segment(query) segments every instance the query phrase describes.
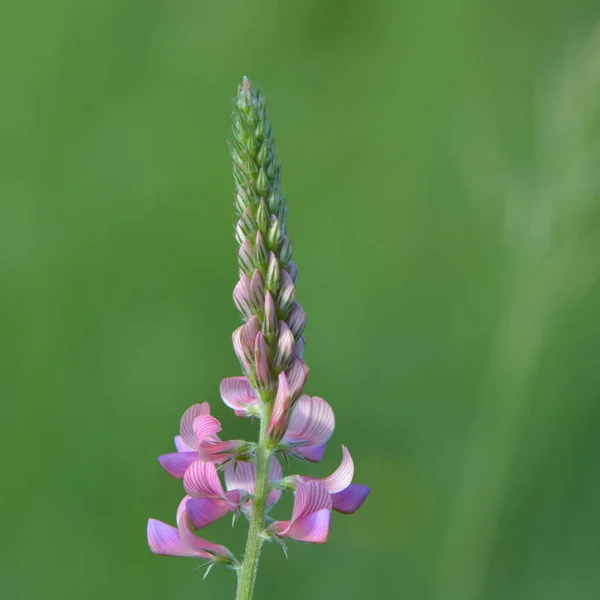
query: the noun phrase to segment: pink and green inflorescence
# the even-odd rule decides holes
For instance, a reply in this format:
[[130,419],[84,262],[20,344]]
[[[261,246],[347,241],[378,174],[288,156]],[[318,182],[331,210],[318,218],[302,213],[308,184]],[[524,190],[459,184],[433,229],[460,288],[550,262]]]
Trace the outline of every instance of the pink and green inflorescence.
[[[233,292],[233,300],[244,322],[233,334],[233,345],[244,375],[224,379],[219,387],[222,400],[238,417],[260,420],[260,432],[257,442],[220,439],[221,424],[210,412],[209,403],[196,404],[187,409],[181,418],[179,434],[175,438],[176,452],[159,456],[160,465],[172,476],[182,480],[185,494],[177,510],[175,527],[150,518],[147,531],[149,547],[156,554],[203,558],[210,567],[219,562],[238,571],[238,600],[248,600],[252,597],[260,550],[264,541],[276,541],[285,546],[286,540],[314,543],[326,543],[329,533],[331,511],[353,514],[369,495],[369,487],[353,483],[354,466],[349,450],[343,446],[340,466],[330,475],[323,478],[283,474],[282,461],[287,465],[292,458],[311,463],[319,462],[334,431],[335,420],[332,408],[324,399],[303,392],[310,371],[303,359],[306,314],[296,299],[297,267],[291,259],[292,248],[286,233],[286,199],[280,190],[281,168],[275,156],[273,135],[267,118],[264,98],[245,77],[234,100],[231,148],[236,197],[239,280]],[[235,517],[242,515],[250,522],[244,560],[239,562],[228,549],[204,539],[195,533],[230,513]],[[295,494],[290,520],[274,520],[269,514],[284,492]]]

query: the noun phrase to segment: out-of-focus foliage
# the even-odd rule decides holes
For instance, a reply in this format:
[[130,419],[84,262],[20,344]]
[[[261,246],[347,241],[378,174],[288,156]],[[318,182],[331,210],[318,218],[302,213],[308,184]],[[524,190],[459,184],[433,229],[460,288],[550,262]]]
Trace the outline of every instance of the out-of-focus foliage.
[[[358,599],[373,595],[430,600],[590,600],[600,598],[600,469],[600,310],[599,166],[600,38],[592,32],[600,17],[598,2],[350,1],[59,0],[5,3],[0,10],[0,357],[2,470],[0,556],[0,587],[7,600],[232,598],[235,577],[216,569],[204,583],[193,560],[153,557],[145,544],[146,518],[172,520],[182,487],[162,471],[155,456],[170,450],[180,414],[193,402],[210,401],[230,437],[255,435],[250,423],[236,421],[217,396],[219,380],[239,372],[228,335],[239,324],[230,297],[236,276],[231,177],[227,144],[231,96],[244,73],[261,84],[267,96],[290,205],[289,225],[300,270],[298,297],[309,314],[306,357],[312,369],[307,391],[324,397],[337,409],[337,431],[320,470],[326,475],[339,460],[338,443],[348,444],[355,457],[358,481],[372,486],[372,495],[355,518],[334,515],[331,540],[325,547],[291,546],[289,560],[273,545],[265,550],[258,582],[258,598]],[[241,553],[245,528],[220,522],[205,535]]]

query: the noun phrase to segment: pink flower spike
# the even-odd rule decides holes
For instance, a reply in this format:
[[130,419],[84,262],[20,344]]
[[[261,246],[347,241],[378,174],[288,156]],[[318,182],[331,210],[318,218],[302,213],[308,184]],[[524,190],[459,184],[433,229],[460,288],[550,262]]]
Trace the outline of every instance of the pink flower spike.
[[340,492],[348,487],[352,481],[354,473],[354,464],[351,456],[348,450],[345,446],[342,446],[342,451],[343,455],[342,460],[339,466],[331,475],[326,478],[316,479],[330,494],[334,494]]
[[289,538],[299,541],[314,543],[323,543],[327,541],[329,531],[330,515],[332,507],[331,496],[323,486],[316,481],[301,481],[296,490],[291,521],[277,521],[271,524],[270,529],[276,536]]
[[322,457],[324,446],[333,434],[335,427],[335,419],[333,411],[329,404],[321,398],[304,395],[295,402],[286,433],[282,440],[282,445],[287,446],[291,452],[300,458],[316,463]]
[[225,404],[235,411],[236,416],[241,417],[253,416],[257,412],[258,404],[258,400],[254,391],[250,385],[247,377],[230,377],[222,380],[220,387],[220,394]]
[[369,487],[361,484],[350,484],[347,488],[337,493],[331,495],[333,509],[338,512],[345,514],[351,514],[357,511],[365,501],[370,492]]
[[285,433],[287,427],[289,412],[291,404],[290,392],[286,375],[283,371],[279,376],[278,384],[278,388],[271,416],[267,429],[267,433],[274,442],[279,442]]

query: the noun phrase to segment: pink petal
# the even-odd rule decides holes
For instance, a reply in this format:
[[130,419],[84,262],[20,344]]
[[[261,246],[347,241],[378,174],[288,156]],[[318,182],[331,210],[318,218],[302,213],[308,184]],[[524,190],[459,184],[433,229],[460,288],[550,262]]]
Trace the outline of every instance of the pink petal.
[[[321,398],[303,395],[296,402],[289,423],[287,431],[283,439],[283,444],[293,444],[304,443],[310,446],[318,446],[327,442],[331,437],[335,428],[335,419],[333,411],[329,404]],[[294,449],[295,453],[300,454],[299,449]]]
[[198,454],[195,450],[191,452],[181,452],[166,454],[159,457],[159,461],[165,470],[174,477],[178,478],[182,478],[190,464],[198,460]]
[[186,510],[181,510],[181,506],[187,504],[187,499],[183,498],[178,511],[178,517],[177,522],[179,535],[183,543],[192,548],[197,552],[208,552],[208,557],[204,554],[197,554],[211,559],[215,555],[225,557],[233,557],[228,549],[223,546],[212,543],[195,535],[190,527],[188,516]]
[[299,303],[295,301],[293,302],[289,313],[286,320],[295,338],[297,339],[301,336],[306,324],[306,314]]
[[247,377],[230,377],[222,380],[220,387],[220,394],[225,404],[236,411],[236,415],[247,416],[250,414],[248,410],[249,407],[257,406],[258,400],[249,382]]
[[228,513],[232,509],[232,505],[226,500],[218,498],[190,498],[186,504],[186,511],[191,525],[196,529],[201,529],[216,521]]
[[329,476],[325,478],[316,479],[331,495],[346,489],[351,484],[354,473],[354,464],[348,449],[344,446],[342,446],[343,458],[338,468]]
[[194,497],[210,497],[223,498],[224,492],[215,465],[209,462],[198,460],[189,466],[184,476],[183,484],[187,494]]
[[295,522],[313,513],[323,509],[331,510],[332,506],[331,496],[327,490],[317,481],[312,480],[308,481],[300,481],[296,489],[291,522]]
[[180,432],[182,440],[187,446],[193,449],[197,449],[197,442],[194,433],[193,425],[194,421],[198,416],[210,414],[210,407],[208,403],[201,404],[195,404],[186,410],[183,415],[180,424]]
[[178,529],[155,519],[148,519],[147,534],[149,547],[153,553],[161,555],[191,557],[211,558],[210,554],[193,546],[188,545],[182,541]]
[[327,540],[329,529],[330,514],[332,506],[331,496],[323,486],[317,481],[300,481],[296,489],[292,517],[291,521],[274,522],[270,528],[278,535],[282,537],[289,537],[301,541],[316,543],[322,543]]
[[329,533],[330,517],[331,511],[327,509],[322,509],[292,523],[284,534],[279,534],[283,537],[287,537],[298,541],[312,543],[326,543]]
[[278,441],[283,437],[286,429],[291,401],[289,388],[286,375],[283,371],[279,376],[277,392],[272,413],[267,428],[267,433],[273,440]]
[[236,461],[225,466],[224,475],[226,489],[230,491],[237,489],[246,491],[250,495],[254,494],[255,478],[255,464],[253,463],[242,461]]
[[185,443],[180,435],[176,435],[174,439],[175,445],[178,452],[190,452],[195,451],[195,448],[191,447],[186,444]]
[[220,422],[216,418],[209,415],[203,415],[196,418],[193,423],[193,427],[196,441],[196,447],[199,447],[204,441],[222,430]]
[[366,499],[370,491],[368,486],[357,484],[351,484],[346,489],[331,495],[333,510],[345,514],[351,514],[357,511]]

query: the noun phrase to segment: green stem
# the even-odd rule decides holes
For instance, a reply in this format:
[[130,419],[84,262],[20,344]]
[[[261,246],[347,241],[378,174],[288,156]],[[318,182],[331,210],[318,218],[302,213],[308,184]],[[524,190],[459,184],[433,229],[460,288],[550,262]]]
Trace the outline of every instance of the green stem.
[[[244,559],[238,573],[238,584],[236,600],[252,600],[261,548],[264,541],[263,532],[265,528],[265,521],[269,488],[269,472],[271,452],[267,444],[267,437],[266,432],[270,413],[268,409],[262,411],[259,438],[256,451],[256,477],[254,498],[252,504],[252,510]],[[262,404],[266,409],[268,404]]]

